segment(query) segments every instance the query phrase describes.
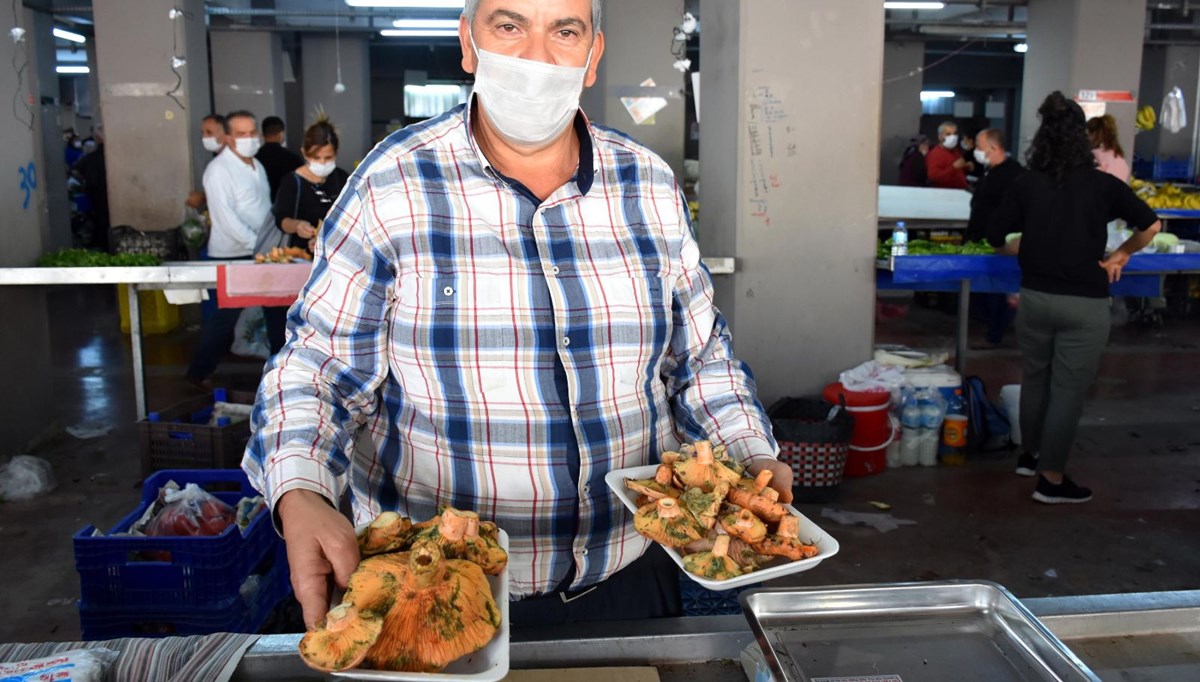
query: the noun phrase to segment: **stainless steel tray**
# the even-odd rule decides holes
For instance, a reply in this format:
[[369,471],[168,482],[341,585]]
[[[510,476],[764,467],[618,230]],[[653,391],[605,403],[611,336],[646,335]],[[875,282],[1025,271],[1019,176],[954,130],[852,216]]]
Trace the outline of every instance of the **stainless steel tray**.
[[846,679],[885,682],[918,682],[948,680],[970,680],[974,682],[1099,681],[1097,677],[1002,586],[988,581],[946,581],[823,588],[779,588],[746,591],[738,598],[778,682],[831,682]]

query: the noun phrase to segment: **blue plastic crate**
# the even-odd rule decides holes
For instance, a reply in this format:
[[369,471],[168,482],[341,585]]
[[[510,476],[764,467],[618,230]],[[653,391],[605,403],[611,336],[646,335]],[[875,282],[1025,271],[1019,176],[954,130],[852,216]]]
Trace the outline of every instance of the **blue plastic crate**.
[[131,608],[110,608],[96,607],[81,601],[79,608],[82,636],[85,641],[97,641],[128,637],[155,637],[201,635],[223,632],[246,633],[252,634],[260,631],[273,612],[291,593],[286,551],[281,543],[277,548],[256,590],[251,593],[237,595],[217,604],[192,608],[147,607]]
[[742,609],[738,600],[738,596],[742,591],[762,586],[758,584],[722,591],[716,591],[708,590],[685,575],[681,573],[680,578],[680,591],[684,616],[698,616],[737,615],[742,613]]
[[89,526],[76,533],[73,539],[76,564],[81,583],[81,601],[93,608],[158,609],[190,609],[225,604],[238,595],[238,590],[247,577],[261,569],[284,545],[272,526],[269,512],[260,513],[243,533],[234,525],[220,535],[207,537],[110,537],[114,533],[127,531],[154,501],[161,486],[172,479],[182,487],[193,482],[233,506],[243,497],[257,495],[241,470],[165,470],[157,473],[145,480],[142,504],[117,524],[106,536],[94,537],[95,527]]
[[1162,181],[1191,181],[1191,158],[1186,158],[1180,159],[1157,157],[1157,155],[1154,160],[1154,179]]

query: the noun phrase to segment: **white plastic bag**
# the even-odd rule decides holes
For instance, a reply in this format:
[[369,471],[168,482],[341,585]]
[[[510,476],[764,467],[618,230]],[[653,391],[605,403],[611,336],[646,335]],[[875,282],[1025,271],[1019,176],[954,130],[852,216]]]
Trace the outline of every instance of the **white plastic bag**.
[[9,663],[0,663],[0,679],[4,682],[40,682],[44,680],[53,680],[57,682],[102,682],[106,677],[108,670],[119,657],[119,652],[105,648],[66,651],[49,657]]
[[270,347],[267,337],[265,318],[261,307],[255,306],[243,309],[235,326],[234,340],[230,350],[235,354],[246,357],[255,357],[266,359],[270,356]]
[[902,370],[896,367],[884,365],[874,360],[871,360],[851,369],[841,372],[839,380],[847,391],[864,392],[880,392],[897,393],[905,383],[905,378]]
[[27,455],[16,455],[6,464],[0,467],[0,499],[9,501],[28,500],[51,491],[57,486],[51,465],[47,460]]
[[1176,85],[1164,98],[1159,118],[1162,127],[1172,133],[1178,133],[1187,126],[1186,110],[1182,90]]

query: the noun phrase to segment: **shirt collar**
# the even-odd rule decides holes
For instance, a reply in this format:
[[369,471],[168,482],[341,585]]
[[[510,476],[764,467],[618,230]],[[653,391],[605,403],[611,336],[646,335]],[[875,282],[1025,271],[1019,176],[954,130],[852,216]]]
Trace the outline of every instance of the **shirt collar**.
[[[579,152],[580,156],[574,179],[581,195],[586,195],[594,183],[596,162],[594,157],[595,147],[592,125],[580,108],[577,112],[573,122],[573,127],[578,137],[580,144]],[[505,177],[495,169],[479,147],[475,138],[471,121],[476,95],[472,92],[465,106],[464,115],[469,143],[485,172],[498,178]]]

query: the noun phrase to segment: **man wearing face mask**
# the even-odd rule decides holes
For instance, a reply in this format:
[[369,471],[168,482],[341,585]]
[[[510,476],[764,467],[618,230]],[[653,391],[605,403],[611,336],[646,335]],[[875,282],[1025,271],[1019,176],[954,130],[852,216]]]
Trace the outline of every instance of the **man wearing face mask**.
[[[225,117],[218,114],[211,114],[202,119],[201,132],[201,141],[203,149],[215,156],[225,148]],[[204,207],[206,200],[204,191],[194,191],[189,194],[185,204],[196,211]]]
[[578,107],[581,90],[593,84],[604,49],[599,0],[467,0],[459,27],[463,69],[476,77],[469,103],[389,136],[357,168],[320,231],[312,277],[289,314],[289,341],[264,372],[244,468],[269,502],[287,544],[293,584],[309,625],[326,612],[330,579],[343,586],[359,560],[353,527],[335,508],[350,487],[356,523],[365,524],[385,509],[428,520],[442,503],[477,512],[509,532],[513,624],[524,625],[678,615],[678,572],[662,551],[634,531],[630,516],[607,490],[603,479],[610,470],[656,462],[659,454],[703,437],[722,443],[753,472],[770,469],[782,500],[791,500],[791,470],[776,459],[777,448],[748,368],[733,356],[726,321],[713,305],[711,279],[702,264],[680,188],[669,167],[651,151],[621,133],[590,124]]
[[[988,223],[993,213],[1000,207],[1002,200],[1012,184],[1025,170],[1018,161],[1008,156],[1002,131],[990,127],[977,134],[974,156],[979,166],[987,168],[987,172],[978,184],[975,192],[972,196],[971,209],[966,235],[968,241],[985,240]],[[989,346],[1000,345],[1014,314],[1007,302],[1007,295],[999,293],[989,294],[976,295],[975,301],[982,309],[988,324],[986,341]]]
[[270,197],[273,203],[277,196],[281,181],[297,169],[305,165],[305,160],[285,147],[286,128],[283,120],[277,116],[269,116],[262,121],[263,145],[256,155],[256,159],[262,164],[266,173],[270,190]]
[[948,121],[941,124],[938,129],[939,144],[931,150],[926,157],[926,163],[929,185],[933,187],[953,189],[968,189],[965,170],[966,163],[958,149],[959,138],[957,124]]
[[[225,117],[225,148],[208,164],[202,179],[211,221],[211,230],[207,245],[207,257],[217,260],[252,259],[259,232],[268,226],[273,227],[268,183],[263,167],[254,157],[261,145],[256,118],[249,111],[236,111]],[[209,377],[232,345],[234,329],[241,310],[232,308],[218,308],[205,321],[200,341],[187,372],[187,379],[194,384],[207,387]]]

